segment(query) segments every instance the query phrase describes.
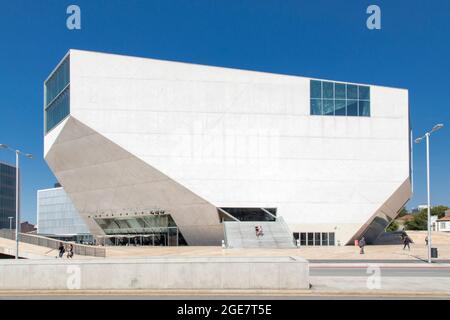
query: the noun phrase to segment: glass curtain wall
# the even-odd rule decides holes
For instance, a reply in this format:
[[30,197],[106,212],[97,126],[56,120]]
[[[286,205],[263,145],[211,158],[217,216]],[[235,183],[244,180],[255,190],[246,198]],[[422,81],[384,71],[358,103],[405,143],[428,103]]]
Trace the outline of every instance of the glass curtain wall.
[[[277,208],[231,208],[223,207],[221,209],[240,221],[273,221],[277,220],[273,217],[277,214]],[[220,216],[220,211],[219,214]]]
[[38,233],[44,235],[51,236],[55,235],[62,236],[87,235],[90,233],[88,228],[73,204],[71,200],[63,188],[54,188],[56,189],[40,190],[38,193]]
[[366,86],[315,80],[310,80],[310,115],[335,116],[339,116],[370,117],[370,87]]
[[162,215],[134,216],[116,218],[95,218],[95,220],[104,231],[109,241],[105,242],[111,245],[158,245],[167,246],[186,245],[185,241],[176,224],[172,217],[168,214]]
[[301,246],[335,246],[335,233],[333,232],[294,232],[293,235],[294,240],[299,240],[300,247]]
[[15,229],[15,216],[16,205],[15,201],[16,179],[16,168],[12,166],[6,164],[0,163],[0,229],[4,228],[9,229],[10,225],[10,221],[9,217],[14,217],[11,221],[11,225],[12,229]]
[[45,83],[45,132],[47,133],[69,115],[70,111],[70,56],[68,56],[57,68]]

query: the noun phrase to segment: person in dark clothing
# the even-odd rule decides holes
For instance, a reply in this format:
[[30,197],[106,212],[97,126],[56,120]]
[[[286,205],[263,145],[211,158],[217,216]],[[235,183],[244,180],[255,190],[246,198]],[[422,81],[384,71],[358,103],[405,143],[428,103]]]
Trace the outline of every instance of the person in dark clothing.
[[410,243],[412,243],[412,241],[410,237],[408,236],[407,235],[404,239],[404,243],[403,241],[404,245],[403,249],[404,251],[407,246],[409,251],[410,249]]
[[58,248],[59,252],[59,258],[62,258],[65,252],[65,250],[64,246],[62,242],[61,241]]
[[365,238],[363,237],[362,237],[358,244],[360,248],[360,254],[364,254],[365,252],[364,253],[364,248],[366,244]]
[[407,233],[403,231],[402,230],[401,236],[400,236],[402,241],[404,241],[404,240],[407,235]]

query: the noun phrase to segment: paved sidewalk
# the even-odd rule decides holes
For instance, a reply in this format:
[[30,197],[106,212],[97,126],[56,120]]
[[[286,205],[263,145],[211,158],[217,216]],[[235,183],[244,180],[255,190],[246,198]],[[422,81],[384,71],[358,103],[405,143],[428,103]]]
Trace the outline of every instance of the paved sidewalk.
[[[19,248],[19,256],[28,259],[55,259],[58,255],[58,250],[40,246],[24,243],[20,243]],[[11,240],[0,237],[0,254],[2,254],[14,256],[16,251],[16,244],[14,240]],[[87,256],[75,255],[73,259],[75,260],[84,259],[103,259],[101,258]],[[63,257],[66,258],[66,255]]]
[[[427,260],[427,249],[424,243],[420,239],[424,236],[424,232],[414,232],[413,237],[418,240],[412,245],[410,250],[403,250],[401,245],[367,246],[364,255],[359,254],[359,248],[352,246],[314,247],[305,247],[290,249],[247,248],[223,249],[219,246],[199,247],[188,246],[172,247],[142,247],[136,246],[110,247],[106,247],[106,254],[107,258],[132,258],[162,256],[254,256],[262,257],[273,256],[299,256],[309,260],[314,263],[326,262],[330,263],[359,262],[390,263],[404,263],[408,262],[419,263],[423,262]],[[438,248],[439,258],[434,261],[437,263],[450,263],[450,235],[434,235],[435,240],[432,245]],[[57,254],[55,250],[28,244],[20,243],[20,250],[30,258],[55,258]],[[10,254],[14,252],[15,242],[11,240],[0,238],[0,253]],[[99,258],[75,255],[75,259],[104,259]]]
[[[123,258],[128,257],[162,256],[182,255],[180,256],[280,256],[295,255],[300,256],[311,261],[365,261],[369,260],[374,261],[399,261],[404,262],[417,261],[419,262],[427,260],[427,250],[425,245],[415,244],[411,246],[411,250],[403,250],[401,246],[396,245],[382,246],[367,246],[364,255],[359,254],[359,248],[352,246],[318,247],[305,247],[290,249],[247,248],[223,249],[220,247],[107,247],[107,256],[112,258],[117,257]],[[438,261],[443,261],[445,262],[450,260],[450,243],[438,245],[439,255]]]

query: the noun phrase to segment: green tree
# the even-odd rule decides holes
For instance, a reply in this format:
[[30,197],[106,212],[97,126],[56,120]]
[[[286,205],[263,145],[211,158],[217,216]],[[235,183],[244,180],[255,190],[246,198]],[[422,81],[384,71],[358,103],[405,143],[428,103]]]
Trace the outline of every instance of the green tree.
[[421,212],[417,214],[415,214],[412,220],[405,223],[405,229],[408,230],[427,230],[427,210],[421,210]]
[[410,214],[404,206],[399,212],[398,214],[398,218],[402,217],[406,215]]
[[432,209],[431,210],[431,215],[435,215],[439,217],[437,218],[441,218],[445,216],[445,211],[449,209],[449,207],[441,205],[430,208]]
[[398,231],[399,227],[399,225],[395,219],[386,229],[387,232],[393,232]]

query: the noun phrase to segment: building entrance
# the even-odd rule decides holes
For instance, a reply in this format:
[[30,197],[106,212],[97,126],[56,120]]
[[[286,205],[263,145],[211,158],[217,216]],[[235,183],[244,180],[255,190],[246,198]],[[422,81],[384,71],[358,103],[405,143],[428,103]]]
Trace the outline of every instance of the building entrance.
[[97,237],[99,242],[103,245],[110,246],[173,246],[184,245],[186,244],[181,234],[175,226],[171,228],[167,228],[164,232],[160,231],[144,234],[121,234],[109,235],[101,236]]
[[158,212],[158,214],[145,212],[134,212],[126,212],[102,214],[98,214],[93,217],[96,222],[106,234],[97,237],[97,242],[103,245],[116,246],[171,246],[186,245],[186,242],[170,214]]

